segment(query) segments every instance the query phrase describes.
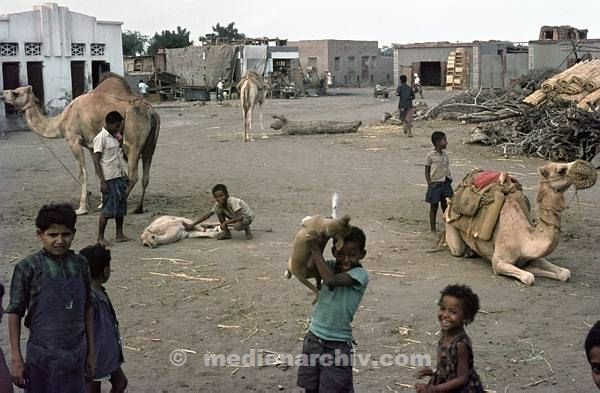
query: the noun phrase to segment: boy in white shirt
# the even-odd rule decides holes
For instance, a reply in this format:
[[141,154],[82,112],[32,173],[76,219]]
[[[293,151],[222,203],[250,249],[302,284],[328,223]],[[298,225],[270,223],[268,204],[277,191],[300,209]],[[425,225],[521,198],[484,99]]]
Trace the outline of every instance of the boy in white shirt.
[[93,141],[94,151],[94,162],[96,173],[100,180],[100,187],[102,194],[103,207],[100,215],[97,242],[103,245],[107,244],[104,235],[105,229],[109,218],[114,218],[116,223],[116,242],[124,242],[130,240],[123,233],[123,225],[124,217],[127,213],[128,179],[126,174],[127,168],[119,142],[122,138],[120,131],[123,120],[122,115],[118,112],[114,111],[107,114],[105,120],[106,125]]

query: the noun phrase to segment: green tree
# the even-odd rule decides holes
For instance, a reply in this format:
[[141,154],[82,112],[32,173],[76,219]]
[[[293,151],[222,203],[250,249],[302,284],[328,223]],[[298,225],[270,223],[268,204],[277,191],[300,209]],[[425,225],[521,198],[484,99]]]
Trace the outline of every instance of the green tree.
[[173,31],[165,30],[160,33],[155,33],[153,37],[149,41],[148,54],[153,55],[157,52],[159,48],[180,48],[190,46],[194,42],[189,40],[190,36],[190,32],[185,28],[182,29],[180,26],[177,26],[177,30]]
[[214,26],[212,26],[213,33],[206,34],[205,36],[200,36],[199,40],[203,42],[209,42],[216,43],[217,41],[222,42],[229,42],[245,38],[245,35],[239,32],[235,26],[235,22],[231,22],[226,26],[221,26],[219,22]]
[[384,45],[383,47],[379,48],[379,55],[382,56],[387,56],[392,57],[393,55],[393,48],[388,46],[386,46]]
[[133,31],[127,30],[122,33],[122,39],[123,55],[128,56],[134,56],[143,55],[145,46],[148,41],[148,36],[143,35],[138,31]]

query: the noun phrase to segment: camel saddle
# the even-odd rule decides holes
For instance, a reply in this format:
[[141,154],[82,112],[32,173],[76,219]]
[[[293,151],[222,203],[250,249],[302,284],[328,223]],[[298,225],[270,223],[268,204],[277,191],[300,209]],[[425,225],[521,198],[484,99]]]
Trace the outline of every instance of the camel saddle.
[[484,171],[480,169],[475,169],[465,177],[457,187],[454,196],[447,207],[446,222],[469,235],[482,240],[490,240],[493,235],[496,224],[499,218],[502,207],[507,198],[514,198],[523,209],[527,217],[529,217],[529,207],[525,197],[522,192],[522,187],[517,179],[504,172]]

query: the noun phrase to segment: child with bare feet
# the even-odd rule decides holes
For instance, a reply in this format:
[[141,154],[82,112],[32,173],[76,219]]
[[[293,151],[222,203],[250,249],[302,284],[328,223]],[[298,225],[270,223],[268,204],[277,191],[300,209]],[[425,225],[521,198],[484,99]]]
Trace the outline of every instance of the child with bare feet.
[[227,188],[224,184],[217,184],[212,189],[212,193],[215,200],[215,204],[211,210],[190,224],[182,223],[187,231],[191,231],[198,224],[208,219],[215,213],[219,220],[222,232],[215,238],[218,240],[231,239],[232,237],[229,226],[238,231],[244,230],[246,239],[249,240],[253,238],[250,227],[254,217],[254,213],[247,203],[240,199],[229,195]]
[[469,393],[483,393],[483,386],[477,373],[474,368],[474,356],[471,341],[463,327],[472,322],[479,309],[479,298],[469,287],[462,285],[449,285],[441,293],[441,297],[438,303],[439,308],[438,317],[442,334],[437,347],[437,368],[434,372],[431,368],[425,368],[418,371],[417,377],[422,378],[427,376],[431,377],[428,384],[419,383],[415,385],[417,393],[448,393],[452,392]]
[[122,136],[120,132],[123,122],[123,116],[118,112],[114,111],[107,114],[105,120],[105,126],[99,134],[93,140],[93,159],[96,172],[99,179],[103,205],[99,220],[97,243],[107,245],[104,235],[108,219],[114,218],[116,225],[116,242],[123,242],[131,240],[123,234],[123,225],[124,217],[127,213],[128,179],[126,172],[127,165],[125,161],[121,147]]
[[110,381],[112,386],[110,393],[121,393],[125,392],[128,382],[121,366],[124,361],[119,330],[119,325],[114,308],[103,284],[108,281],[111,271],[111,255],[110,250],[99,244],[95,244],[80,250],[79,255],[85,257],[89,265],[91,279],[92,301],[96,363],[95,375],[89,377],[87,385],[87,393],[101,393],[102,381]]
[[452,181],[449,165],[449,158],[446,152],[444,151],[447,147],[447,139],[445,134],[439,130],[432,133],[431,140],[435,149],[427,154],[425,162],[425,177],[428,185],[426,194],[425,201],[430,204],[430,228],[432,233],[436,233],[436,218],[439,204],[441,206],[443,214],[447,207],[446,198],[450,198],[453,196]]

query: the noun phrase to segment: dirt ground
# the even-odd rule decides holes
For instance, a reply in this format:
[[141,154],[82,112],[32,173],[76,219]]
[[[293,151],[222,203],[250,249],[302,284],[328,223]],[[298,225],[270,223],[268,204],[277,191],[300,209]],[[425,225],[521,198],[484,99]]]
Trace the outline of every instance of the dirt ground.
[[[518,176],[531,200],[535,200],[536,170],[544,161],[516,156],[506,159],[489,148],[460,144],[470,127],[448,122],[417,122],[414,139],[405,138],[398,128],[370,127],[395,106],[395,99],[373,99],[370,89],[343,89],[327,97],[267,101],[265,108],[265,132],[261,132],[255,116],[255,142],[242,144],[241,111],[237,102],[179,107],[173,103],[159,107],[162,123],[144,214],[125,217],[126,233],[135,239],[155,217],[167,214],[194,218],[212,207],[211,188],[216,183],[226,183],[231,194],[247,201],[256,213],[254,239],[246,242],[240,232],[230,241],[191,239],[149,250],[136,241],[112,246],[113,274],[106,285],[120,320],[130,392],[196,392],[279,391],[296,392],[296,367],[209,367],[204,364],[205,353],[246,355],[253,349],[285,354],[298,354],[311,312],[311,294],[297,281],[282,278],[292,239],[304,215],[330,213],[330,196],[335,190],[342,196],[344,210],[367,234],[367,256],[363,264],[370,272],[370,283],[354,322],[355,352],[377,359],[383,354],[430,354],[434,360],[438,328],[436,303],[441,289],[449,283],[467,283],[480,297],[482,310],[468,330],[474,344],[476,368],[488,389],[498,392],[588,392],[594,389],[582,347],[586,332],[599,316],[598,288],[600,284],[598,187],[581,192],[565,213],[560,244],[550,259],[572,271],[572,280],[566,284],[539,278],[533,287],[525,287],[509,278],[492,275],[490,264],[480,259],[457,259],[446,252],[428,253],[436,239],[429,234],[423,162],[434,129],[447,132],[453,177],[459,179],[474,167],[508,171]],[[52,155],[49,147],[73,174],[77,165],[63,140],[45,140],[47,147],[32,132],[12,132],[0,145],[0,279],[8,287],[15,262],[38,248],[33,220],[41,204],[51,201],[77,202],[79,185]],[[291,137],[278,135],[268,128],[271,114],[283,114],[294,120],[362,120],[364,124],[357,134]],[[402,384],[415,384],[411,367],[354,364],[356,392],[413,391]],[[74,250],[95,242],[98,212],[79,217]],[[187,362],[176,368],[169,360],[174,349],[186,349]],[[442,98],[445,92],[424,91],[429,105]],[[0,344],[8,358],[7,323],[3,324]],[[92,202],[97,205],[99,186],[91,174]],[[216,280],[206,281],[167,276],[172,272]],[[112,221],[107,230],[108,240],[115,238]],[[130,205],[136,203],[141,189],[137,185]],[[88,173],[94,172],[88,156]]]

